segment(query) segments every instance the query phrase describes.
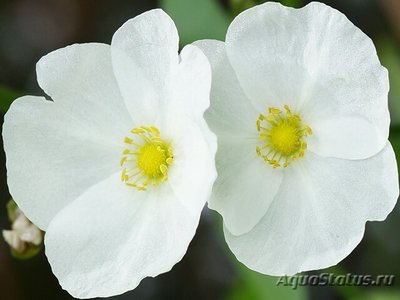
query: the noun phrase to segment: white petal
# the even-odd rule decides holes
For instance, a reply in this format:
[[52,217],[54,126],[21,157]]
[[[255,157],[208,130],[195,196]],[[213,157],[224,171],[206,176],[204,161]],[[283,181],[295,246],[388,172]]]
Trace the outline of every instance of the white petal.
[[255,150],[257,145],[255,141],[247,140],[239,140],[233,141],[225,139],[219,139],[219,145],[216,159],[217,163],[217,170],[219,175],[214,185],[212,197],[209,203],[209,207],[216,210],[223,216],[224,224],[233,235],[242,235],[250,230],[262,219],[279,189],[283,176],[281,170],[272,168],[271,166],[266,164],[262,158],[257,156]]
[[75,297],[81,298],[104,297],[120,294],[136,287],[142,279],[148,276],[152,277],[168,271],[183,257],[194,234],[199,220],[200,210],[195,216],[188,214],[186,209],[173,196],[166,185],[166,189],[141,192],[127,186],[120,181],[120,175],[116,174],[93,187],[57,215],[51,223],[45,237],[46,253],[54,273],[59,280],[62,287]]
[[[287,8],[279,4],[269,2],[244,11],[232,23],[227,34],[227,52],[232,65],[245,92],[260,110],[272,105],[281,106],[285,103],[307,115],[314,113],[309,119],[337,118],[344,114],[358,115],[367,120],[379,135],[376,140],[368,143],[367,152],[363,144],[350,149],[345,153],[332,149],[328,156],[343,158],[363,158],[379,152],[384,146],[388,136],[389,113],[387,106],[387,96],[389,88],[387,70],[380,65],[373,42],[341,13],[323,4],[314,2],[301,9]],[[351,139],[354,133],[342,130],[338,133],[344,136],[348,134],[347,140]]]
[[[109,136],[104,136],[103,127],[98,127],[90,123],[90,120],[82,119],[77,116],[79,108],[68,110],[57,102],[48,101],[40,97],[27,96],[18,99],[12,104],[5,117],[3,128],[4,149],[6,153],[8,184],[11,195],[29,219],[42,229],[45,229],[55,214],[66,205],[72,201],[89,187],[119,170],[119,161],[121,152],[120,145],[123,135],[116,135],[112,140]],[[110,108],[104,107],[104,116]],[[100,110],[97,118],[101,119]],[[115,124],[108,124],[109,128]],[[114,119],[114,123],[120,122]]]
[[[208,57],[213,70],[213,79],[211,93],[211,107],[206,113],[207,120],[212,130],[218,134],[217,168],[219,176],[213,189],[213,195],[209,203],[209,207],[216,210],[223,216],[225,225],[233,234],[243,234],[253,228],[265,213],[268,207],[280,185],[282,174],[278,171],[272,172],[272,168],[266,165],[262,159],[256,156],[256,148],[259,140],[256,128],[256,122],[258,115],[252,104],[244,94],[227,57],[224,42],[210,40],[196,41],[195,43]],[[260,192],[260,188],[265,192]]]
[[396,159],[390,143],[375,156],[366,160],[346,160],[320,157],[311,153],[307,154],[302,168],[294,169],[286,174],[279,191],[263,219],[247,234],[240,236],[233,236],[225,227],[225,235],[229,246],[239,260],[252,269],[269,275],[292,275],[301,271],[325,268],[336,264],[348,255],[362,239],[366,220],[383,220],[393,208],[399,195],[399,190]]
[[[256,156],[256,148],[259,140],[256,128],[256,122],[258,115],[252,104],[244,94],[227,57],[224,42],[210,40],[203,40],[195,43],[209,58],[213,71],[213,79],[211,93],[211,107],[206,113],[207,120],[214,132],[218,134],[218,140],[217,165],[219,176],[213,189],[213,195],[209,203],[209,207],[216,210],[223,216],[225,225],[233,234],[243,234],[253,228],[265,213],[279,187],[282,175],[279,171],[271,172],[271,168],[265,164],[263,160]],[[264,193],[259,193],[259,188],[263,189]],[[241,196],[246,193],[245,199]]]
[[206,112],[205,116],[212,130],[220,136],[228,136],[233,139],[240,138],[245,138],[257,136],[256,126],[256,122],[259,112],[253,106],[241,89],[240,85],[227,57],[224,43],[216,40],[204,40],[193,43],[202,50],[209,60],[212,68],[213,76],[211,92],[211,106]]
[[383,138],[377,127],[366,119],[356,115],[340,115],[342,116],[328,117],[314,122],[312,127],[313,135],[307,138],[308,149],[313,152],[319,155],[328,157],[330,156],[351,159],[362,159],[371,157],[376,151],[378,145],[383,145],[384,143]]
[[200,49],[191,45],[187,45],[182,50],[179,57],[180,60],[178,65],[173,70],[168,96],[166,95],[170,100],[168,104],[168,109],[171,110],[180,115],[187,115],[190,117],[203,120],[203,115],[205,111],[210,105],[211,73],[211,68],[207,58]]
[[114,35],[112,41],[112,56],[114,71],[116,77],[127,106],[134,120],[138,123],[149,122],[154,123],[158,116],[157,112],[162,110],[167,104],[165,94],[170,86],[170,80],[172,68],[178,65],[179,60],[178,51],[179,38],[175,25],[171,19],[166,13],[159,9],[155,9],[144,13],[128,21],[119,28]]
[[129,115],[115,79],[111,59],[111,46],[104,44],[90,43],[88,44],[76,44],[52,52],[40,59],[37,65],[37,73],[38,81],[43,90],[60,106],[61,106],[77,119],[85,123],[86,130],[92,129],[99,132],[104,138],[108,139],[107,144],[111,138],[120,141],[130,128],[132,122]]
[[191,213],[195,215],[201,211],[211,194],[212,186],[217,176],[215,164],[215,155],[217,148],[217,143],[215,135],[211,132],[204,120],[196,123],[186,120],[183,116],[173,119],[173,115],[170,115],[163,132],[167,140],[171,140],[171,144],[173,149],[174,160],[168,171],[168,183],[183,206]]

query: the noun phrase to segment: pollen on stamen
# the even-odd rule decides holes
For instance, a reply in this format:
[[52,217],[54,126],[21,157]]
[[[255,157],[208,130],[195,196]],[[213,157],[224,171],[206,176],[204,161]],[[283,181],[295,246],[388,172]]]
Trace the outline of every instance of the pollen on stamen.
[[268,115],[260,114],[256,122],[256,126],[262,145],[255,148],[258,156],[262,157],[265,162],[275,168],[281,167],[285,168],[289,166],[291,162],[300,158],[303,157],[307,148],[307,144],[304,139],[308,136],[312,134],[312,129],[302,121],[300,115],[293,113],[288,105],[284,105],[284,111],[274,107],[268,107]]
[[133,136],[124,138],[124,142],[126,146],[122,153],[120,164],[122,168],[121,179],[127,186],[133,187],[141,191],[146,191],[149,185],[156,186],[168,179],[168,171],[169,167],[173,162],[173,153],[171,145],[160,137],[160,132],[158,128],[154,126],[143,126],[132,129],[130,132]]

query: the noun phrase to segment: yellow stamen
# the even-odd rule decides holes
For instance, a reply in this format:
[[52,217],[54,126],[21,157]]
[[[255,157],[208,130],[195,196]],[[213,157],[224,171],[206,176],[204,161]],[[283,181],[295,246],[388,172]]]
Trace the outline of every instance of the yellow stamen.
[[305,151],[307,148],[307,144],[303,139],[312,134],[312,129],[307,125],[303,123],[301,117],[298,115],[293,113],[288,105],[284,105],[284,112],[277,108],[271,106],[268,110],[268,115],[260,114],[256,122],[256,126],[261,142],[263,143],[261,147],[256,147],[256,151],[257,155],[263,158],[265,162],[269,164],[274,168],[282,167],[285,168],[293,161],[304,156]]
[[126,137],[124,139],[124,143],[130,146],[123,150],[120,165],[123,167],[121,175],[121,180],[131,187],[133,187],[141,191],[145,191],[148,185],[158,186],[161,182],[168,180],[168,168],[173,162],[173,154],[171,145],[160,137],[160,132],[157,127],[153,126],[148,127],[144,126],[132,129],[130,132],[140,138],[136,142],[134,138]]

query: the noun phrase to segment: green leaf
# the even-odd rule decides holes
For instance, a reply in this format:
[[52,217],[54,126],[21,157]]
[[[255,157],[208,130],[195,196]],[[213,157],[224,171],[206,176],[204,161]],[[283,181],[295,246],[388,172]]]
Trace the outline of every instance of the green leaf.
[[[360,287],[356,286],[347,285],[334,285],[333,287],[336,291],[339,294],[345,299],[351,299],[355,297],[360,297],[364,295],[363,291]],[[332,273],[336,275],[345,275],[349,273],[339,264],[339,265],[334,266],[324,270],[319,273]]]
[[[390,129],[389,140],[391,143],[394,151],[397,157],[400,157],[400,126],[396,125],[398,126],[391,126]],[[398,168],[400,171],[400,160],[397,160]]]
[[299,8],[303,6],[303,1],[301,0],[281,0],[280,2],[284,5],[290,7]]
[[161,7],[169,14],[176,24],[180,35],[181,45],[185,45],[191,43],[196,40],[203,39],[215,39],[224,40],[228,26],[231,21],[227,12],[220,5],[216,0],[161,0]]
[[350,300],[396,300],[400,299],[400,291],[395,289],[381,288],[379,289],[374,289],[370,290],[366,293],[359,297],[351,298],[347,298]]
[[392,118],[392,123],[400,124],[400,54],[398,46],[394,42],[390,37],[384,37],[377,41],[377,49],[379,57],[383,65],[388,69],[389,73],[390,87],[389,98],[389,102],[390,110]]
[[260,4],[260,1],[252,0],[230,0],[229,3],[231,10],[232,11],[234,16],[238,15],[241,12],[258,4]]
[[[229,5],[234,16],[235,16],[242,12],[243,11],[256,5],[262,4],[266,2],[274,2],[276,1],[255,0],[229,0]],[[281,0],[280,3],[288,7],[301,8],[304,4],[303,0]]]
[[43,247],[43,243],[37,246],[33,244],[29,244],[27,250],[26,249],[23,253],[19,253],[17,252],[13,249],[11,249],[11,253],[14,258],[21,260],[27,260],[36,256],[40,253]]
[[13,101],[17,98],[21,96],[22,96],[22,94],[18,92],[3,86],[0,86],[0,111],[5,112],[6,112]]
[[12,199],[11,199],[7,202],[6,206],[7,210],[8,218],[11,223],[16,219],[17,215],[17,211],[18,207],[14,200]]
[[283,281],[278,285],[279,277],[274,277],[261,274],[251,270],[242,265],[237,263],[240,280],[234,287],[228,295],[226,300],[244,300],[253,299],[274,300],[278,299],[283,300],[287,299],[294,300],[303,300],[307,299],[307,289],[301,285],[295,288],[289,285],[284,285]]

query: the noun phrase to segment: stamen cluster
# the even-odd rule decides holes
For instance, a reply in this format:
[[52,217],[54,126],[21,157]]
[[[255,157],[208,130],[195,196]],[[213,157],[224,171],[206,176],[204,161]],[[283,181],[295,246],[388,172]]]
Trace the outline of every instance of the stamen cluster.
[[263,158],[265,162],[269,164],[274,168],[282,166],[285,168],[293,161],[303,157],[306,149],[307,149],[307,144],[304,140],[305,137],[312,134],[312,130],[309,126],[304,124],[300,116],[292,112],[288,105],[284,105],[285,112],[272,106],[268,110],[268,115],[260,114],[257,120],[256,124],[262,144],[263,145],[256,148],[257,155]]
[[122,168],[121,180],[129,186],[136,188],[141,191],[145,191],[149,185],[157,186],[162,182],[166,181],[168,177],[168,168],[173,162],[173,152],[170,144],[161,139],[159,129],[154,126],[147,127],[143,126],[133,129],[129,131],[139,139],[125,137],[124,142],[127,146],[127,148],[123,150],[123,155],[120,164]]

